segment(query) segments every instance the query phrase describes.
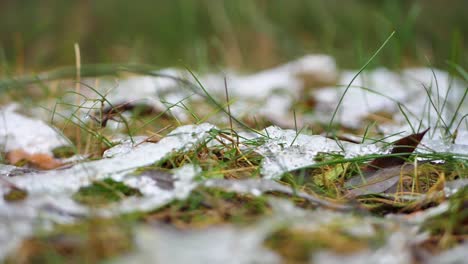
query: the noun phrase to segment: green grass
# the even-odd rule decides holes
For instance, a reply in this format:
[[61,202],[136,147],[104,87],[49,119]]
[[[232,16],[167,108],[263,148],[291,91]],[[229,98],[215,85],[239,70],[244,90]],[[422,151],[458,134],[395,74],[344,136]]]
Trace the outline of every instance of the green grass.
[[99,181],[95,181],[90,186],[82,187],[73,195],[73,199],[78,202],[84,204],[91,206],[98,206],[106,204],[112,202],[116,202],[130,196],[141,196],[140,190],[133,188],[129,187],[124,184],[120,182],[115,181],[109,178]]
[[365,62],[367,50],[372,50],[385,40],[390,32],[396,31],[395,43],[370,66],[385,65],[398,68],[402,66],[426,65],[428,60],[436,67],[446,67],[446,59],[467,68],[466,40],[468,19],[465,15],[468,5],[465,0],[452,0],[449,4],[436,0],[419,1],[387,0],[369,1],[349,0],[314,1],[300,0],[292,2],[277,1],[213,1],[200,0],[188,2],[183,0],[157,2],[146,0],[131,4],[124,0],[112,1],[107,0],[86,2],[76,1],[46,0],[47,8],[43,8],[45,3],[8,1],[0,2],[0,76],[7,76],[74,64],[74,43],[80,43],[82,64],[97,63],[145,63],[163,67],[177,65],[189,65],[199,71],[214,66],[229,66],[241,69],[265,68],[311,52],[323,52],[334,56],[342,67],[357,67]]

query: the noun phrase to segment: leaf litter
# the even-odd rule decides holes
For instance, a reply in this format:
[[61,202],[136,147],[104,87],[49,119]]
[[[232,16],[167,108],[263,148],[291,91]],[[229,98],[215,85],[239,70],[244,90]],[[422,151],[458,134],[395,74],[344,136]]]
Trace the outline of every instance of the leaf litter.
[[[468,149],[465,143],[466,129],[461,122],[457,134],[450,142],[442,130],[441,118],[450,121],[460,97],[461,85],[456,79],[453,88],[446,86],[447,73],[425,69],[404,70],[401,75],[382,69],[367,72],[356,86],[368,86],[374,89],[351,89],[339,111],[339,122],[346,127],[360,127],[367,114],[382,111],[392,113],[392,122],[378,126],[389,139],[404,138],[391,150],[381,142],[354,143],[298,132],[297,127],[314,120],[327,120],[331,113],[327,107],[336,105],[336,94],[342,92],[341,88],[321,87],[346,82],[354,72],[346,71],[338,75],[333,59],[326,56],[314,55],[250,76],[226,72],[231,98],[231,115],[243,117],[255,111],[279,126],[296,127],[296,131],[272,126],[259,130],[257,134],[233,131],[234,135],[243,135],[235,141],[240,145],[236,152],[251,151],[263,156],[258,168],[262,179],[209,179],[202,173],[204,168],[193,162],[168,170],[142,168],[160,163],[172,157],[198,151],[200,147],[214,147],[211,141],[216,126],[208,124],[181,126],[153,144],[144,137],[132,137],[107,150],[100,160],[83,160],[64,168],[41,171],[0,164],[3,199],[0,204],[0,241],[3,246],[0,252],[2,258],[20,248],[24,239],[34,236],[37,230],[52,231],[59,225],[68,225],[97,217],[112,218],[128,214],[143,214],[164,209],[174,201],[189,201],[197,188],[218,189],[258,197],[268,197],[268,207],[272,210],[247,226],[239,226],[230,222],[197,230],[181,230],[161,223],[145,224],[139,222],[134,229],[136,248],[115,262],[121,263],[149,261],[160,263],[205,263],[209,261],[232,263],[279,263],[284,260],[319,263],[337,263],[345,260],[354,263],[412,263],[422,255],[423,263],[435,254],[419,246],[430,237],[422,227],[426,220],[448,213],[458,194],[466,188],[466,157]],[[170,113],[179,120],[190,121],[191,112],[180,103],[188,100],[196,106],[198,100],[204,100],[202,93],[189,89],[175,89],[179,84],[173,79],[158,77],[136,77],[121,81],[117,87],[101,85],[109,101],[118,108],[106,108],[107,115],[99,122],[113,122],[122,111],[142,105],[154,113]],[[2,108],[3,121],[0,127],[0,142],[4,150],[20,150],[51,154],[54,148],[71,144],[54,128],[16,113],[10,108]],[[432,158],[427,154],[448,153],[454,158],[461,159],[461,170],[450,176],[450,170],[425,179],[431,192],[408,200],[419,204],[404,203],[407,194],[394,195],[395,191],[384,193],[400,182],[403,169],[410,173],[427,160],[441,158],[445,164],[444,156]],[[77,203],[72,197],[81,189],[105,182],[111,180],[110,189],[127,188],[137,190],[139,195],[122,196],[121,189],[115,193],[119,198],[99,207]],[[355,161],[360,166],[379,167],[367,181],[371,183],[374,177],[384,183],[354,193],[355,198],[345,197],[344,187],[356,170]],[[285,175],[302,170],[312,170],[322,167],[330,166],[333,171],[325,174],[328,182],[307,183],[288,181]],[[307,92],[318,102],[315,113],[304,114],[296,120],[291,117],[291,106]],[[431,87],[434,74],[442,86],[427,93],[447,96],[436,100],[450,100],[446,108],[434,109],[423,96],[414,96],[424,91],[421,84]],[[213,74],[200,77],[208,92],[222,96],[225,76]],[[397,204],[414,207],[412,215],[403,215],[394,209],[385,218],[371,215],[377,203],[398,208]],[[337,199],[322,198],[324,185],[332,182],[339,190]],[[438,255],[440,262],[462,259],[461,244],[452,249],[456,255]],[[434,127],[422,141],[424,134],[412,135],[410,124],[419,124],[423,127]],[[312,203],[311,208],[297,208],[291,200],[304,199]],[[181,70],[169,69],[162,72],[194,81]],[[218,124],[227,117],[221,114],[213,114],[209,120]],[[24,192],[19,199],[7,199],[13,189]],[[32,130],[44,125],[48,128],[37,129],[38,145],[30,135]],[[405,105],[408,116],[403,118],[397,104]],[[362,209],[358,202],[370,211],[355,210],[356,214],[346,213],[347,209]],[[331,155],[332,160],[323,162],[320,158],[324,154]],[[286,252],[288,243],[301,250]],[[354,253],[346,245],[358,241]],[[458,234],[457,225],[445,235]],[[336,164],[341,165],[345,162],[351,164],[334,171]],[[428,111],[427,119],[421,118],[421,110]],[[355,104],[356,100],[365,96],[364,104]],[[401,165],[405,161],[413,159],[418,162]],[[466,107],[461,103],[460,113],[466,112]],[[393,134],[403,130],[408,136]],[[83,111],[83,117],[89,116],[89,111]],[[378,94],[391,95],[391,100]],[[208,205],[200,200],[194,204]],[[420,202],[427,199],[426,206]],[[382,196],[366,197],[373,194]]]

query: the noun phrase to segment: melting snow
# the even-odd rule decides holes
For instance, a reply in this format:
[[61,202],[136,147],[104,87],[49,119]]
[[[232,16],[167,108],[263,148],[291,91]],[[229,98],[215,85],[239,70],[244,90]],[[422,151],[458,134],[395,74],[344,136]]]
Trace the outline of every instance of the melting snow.
[[[318,83],[334,83],[338,75],[335,62],[332,57],[324,55],[307,55],[292,62],[249,75],[245,75],[228,71],[223,74],[208,74],[197,77],[208,92],[224,101],[225,91],[224,77],[226,78],[230,96],[232,103],[231,108],[232,114],[239,118],[254,112],[276,122],[289,126],[293,125],[290,107],[299,97],[301,92],[305,85],[304,78],[315,80]],[[173,78],[187,80],[196,85],[196,80],[186,71],[175,69],[165,69],[156,73],[175,78],[158,77],[136,77],[123,80],[118,82],[101,82],[99,89],[106,95],[106,99],[115,104],[126,102],[145,102],[162,111],[167,110],[179,119],[186,120],[191,115],[179,104],[185,100],[204,100],[204,93],[199,87],[180,82]],[[92,107],[94,103],[90,102],[84,106]]]
[[[322,229],[333,223],[344,228],[342,232],[347,232],[351,235],[356,236],[368,237],[376,234],[376,226],[383,226],[383,230],[391,230],[399,226],[398,222],[388,221],[384,223],[376,217],[359,217],[322,209],[311,211],[304,210],[296,207],[289,201],[281,199],[271,199],[270,203],[273,213],[248,227],[229,225],[218,226],[202,230],[178,230],[162,225],[141,227],[136,231],[137,251],[118,259],[113,263],[144,263],[148,262],[161,263],[282,263],[281,258],[273,252],[263,247],[264,240],[275,231],[286,226],[290,228],[311,231]],[[416,241],[415,229],[401,228],[405,230],[395,235],[387,234],[389,241],[387,245],[376,250],[373,259],[384,256],[386,260],[407,260],[411,249],[407,244]],[[397,256],[390,256],[399,250]],[[405,242],[400,246],[398,242]]]
[[301,134],[298,135],[296,131],[292,130],[283,130],[277,127],[272,126],[265,129],[266,133],[271,138],[256,150],[265,157],[262,163],[262,173],[266,178],[277,179],[285,172],[312,165],[316,163],[315,159],[319,153],[330,153],[341,154],[346,157],[353,157],[362,155],[382,153],[382,149],[376,145],[372,144],[368,145],[337,141],[318,135],[312,135],[312,136]]
[[[91,213],[88,208],[74,202],[71,197],[80,187],[88,185],[93,181],[110,177],[140,189],[144,197],[132,197],[98,211],[91,211],[95,214],[106,216],[141,210],[152,210],[176,198],[185,198],[196,185],[192,181],[193,177],[200,172],[198,168],[191,166],[182,167],[174,170],[174,189],[169,191],[160,189],[155,182],[146,176],[136,177],[128,174],[131,170],[157,162],[174,151],[185,151],[195,146],[208,137],[208,131],[214,127],[209,124],[203,124],[196,126],[192,125],[179,127],[157,143],[143,143],[133,147],[131,152],[115,152],[112,157],[78,164],[68,169],[30,173],[26,172],[20,176],[5,178],[10,174],[15,171],[17,167],[1,165],[0,171],[6,173],[1,176],[16,186],[28,191],[26,200],[12,203],[0,200],[0,252],[0,257],[2,257],[19,243],[21,239],[31,234],[37,228],[54,221],[63,223],[75,220]],[[8,189],[0,185],[0,192],[2,196]]]
[[40,192],[38,193],[46,192],[50,193],[61,192],[72,192],[78,190],[81,186],[89,184],[92,180],[99,180],[113,175],[114,174],[126,172],[143,166],[147,166],[165,157],[173,151],[183,151],[191,148],[203,140],[208,136],[208,131],[214,127],[209,124],[202,124],[197,126],[193,125],[182,126],[174,130],[167,136],[155,144],[151,143],[145,143],[138,145],[130,152],[124,153],[108,158],[78,164],[68,169],[45,172],[39,176],[35,175],[25,175],[21,177],[12,178],[10,181],[19,187],[33,193]]
[[15,112],[17,105],[10,105],[5,107],[0,108],[0,144],[1,150],[6,152],[19,149],[31,154],[38,153],[46,153],[51,154],[53,149],[60,146],[69,145],[70,143],[67,139],[58,133],[54,128],[42,121],[29,118]]
[[[398,104],[401,104],[411,124],[416,127],[421,121],[424,127],[442,126],[441,118],[448,125],[455,114],[456,109],[467,87],[458,80],[453,78],[446,72],[424,68],[407,69],[399,73],[390,71],[384,68],[380,68],[372,71],[365,71],[353,82],[351,87],[347,92],[340,107],[335,121],[349,127],[356,128],[362,126],[363,119],[371,113],[382,111],[393,115],[393,121],[388,124],[381,125],[381,129],[388,135],[403,131],[408,134],[412,131],[405,117],[398,108]],[[344,71],[339,79],[340,88],[333,87],[312,91],[318,103],[314,117],[324,122],[328,122],[338,103],[339,99],[356,73],[355,71]],[[464,113],[468,111],[468,104],[463,104],[454,120],[455,125],[459,122]],[[459,130],[464,131],[468,129],[466,125]],[[430,93],[431,103],[428,95]]]
[[[178,198],[183,199],[198,185],[192,180],[201,171],[200,167],[189,165],[171,171],[174,181],[173,188],[160,188],[153,178],[144,174],[137,177],[130,171],[161,160],[174,151],[188,151],[206,139],[214,126],[208,123],[195,126],[181,126],[154,145],[139,137],[124,141],[119,145],[106,151],[103,159],[81,163],[67,169],[39,172],[0,164],[0,176],[29,193],[24,201],[12,203],[0,199],[0,258],[4,256],[25,237],[30,235],[39,227],[47,229],[54,222],[67,223],[90,215],[90,208],[76,203],[70,196],[80,188],[95,181],[110,177],[140,190],[142,197],[131,197],[93,212],[98,215],[107,216],[139,210],[144,211],[151,210]],[[348,127],[360,127],[367,114],[381,111],[391,113],[393,122],[379,126],[387,134],[404,131],[407,135],[412,132],[407,120],[399,111],[398,103],[402,104],[412,125],[433,126],[429,138],[425,138],[417,151],[421,152],[434,151],[468,155],[467,130],[466,123],[461,123],[455,143],[449,145],[439,129],[443,123],[433,107],[438,108],[445,123],[451,120],[466,88],[457,80],[452,78],[445,72],[423,68],[404,70],[398,73],[382,68],[365,72],[358,77],[344,99],[337,116],[337,121]],[[381,220],[370,217],[357,220],[351,215],[320,209],[311,212],[300,209],[283,200],[273,200],[271,204],[274,214],[248,228],[229,226],[217,227],[201,231],[184,232],[161,227],[140,227],[137,232],[138,251],[120,261],[174,263],[201,263],[212,262],[235,263],[280,263],[280,256],[262,247],[263,240],[283,224],[314,230],[333,221],[346,221],[349,234],[373,235],[375,224],[382,224]],[[321,55],[309,55],[281,66],[250,75],[226,72],[227,84],[232,101],[231,108],[233,116],[240,117],[253,113],[262,115],[280,125],[292,126],[294,120],[291,115],[293,103],[308,89],[306,79],[329,84],[337,82],[346,86],[356,71],[344,71],[339,75],[332,57]],[[269,139],[254,150],[265,157],[260,167],[264,179],[239,181],[209,180],[204,185],[257,195],[273,190],[290,193],[290,189],[274,181],[285,172],[316,164],[316,156],[321,153],[336,153],[348,158],[385,152],[378,144],[357,144],[332,140],[318,135],[306,135],[272,126],[264,129]],[[114,103],[143,100],[160,110],[169,109],[178,118],[185,120],[190,116],[183,107],[173,107],[184,100],[203,100],[203,93],[174,79],[161,77],[138,77],[124,80],[117,84],[101,84],[109,101]],[[44,122],[28,118],[15,112],[13,106],[0,108],[0,146],[5,150],[21,149],[33,153],[50,153],[53,148],[69,144],[67,140]],[[381,263],[388,262],[410,263],[410,245],[417,240],[415,231],[404,226],[397,227],[401,230],[390,235],[386,245],[373,252],[362,252],[345,259],[352,263]],[[310,91],[319,103],[312,119],[328,122],[343,92],[343,87],[327,87]],[[200,81],[212,95],[224,98],[224,76],[217,74],[200,76]],[[394,230],[397,223],[420,225],[421,219],[446,211],[449,204],[443,203],[438,207],[426,210],[426,214],[409,221],[397,216],[388,217]],[[329,252],[322,252],[311,259],[323,263],[343,262],[342,258]],[[196,82],[184,70],[168,69],[159,73]],[[453,119],[455,125],[468,110],[467,104],[461,104],[459,115]],[[464,181],[447,184],[447,192],[467,185]],[[429,102],[424,86],[428,89],[434,102]],[[300,192],[301,197],[317,202],[314,198]],[[0,186],[0,194],[7,192],[7,186]]]
[[167,228],[163,228],[143,226],[138,229],[136,233],[136,242],[138,247],[137,251],[116,261],[115,263],[171,263],[175,264],[196,263],[221,263],[244,264],[253,263],[281,263],[279,257],[272,252],[263,248],[262,243],[267,233],[263,230],[259,228],[237,228],[230,226],[213,227],[208,229],[203,230],[181,231]]

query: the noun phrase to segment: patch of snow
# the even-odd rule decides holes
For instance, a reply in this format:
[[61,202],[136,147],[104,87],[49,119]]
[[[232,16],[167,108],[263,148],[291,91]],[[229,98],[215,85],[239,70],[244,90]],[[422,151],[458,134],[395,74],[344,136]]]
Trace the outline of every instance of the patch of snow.
[[468,185],[468,179],[458,179],[446,182],[445,181],[444,191],[447,197],[449,197],[453,195],[462,189],[467,187]]
[[[408,116],[409,121],[413,126],[417,126],[421,120],[424,127],[430,127],[441,126],[440,116],[447,123],[451,120],[466,88],[459,80],[451,78],[447,72],[425,68],[406,69],[399,73],[390,71],[384,68],[380,68],[370,71],[364,71],[354,82],[346,94],[338,111],[335,121],[352,128],[361,127],[363,119],[371,113],[382,111],[393,114],[393,123],[381,125],[381,129],[388,135],[402,131],[410,133],[411,129],[405,117],[398,108],[399,102]],[[337,87],[331,87],[312,91],[318,103],[315,119],[325,122],[329,121],[345,89],[357,71],[343,71],[339,83],[343,86]],[[455,120],[456,125],[460,119],[468,110],[468,104],[463,104]],[[459,130],[466,131],[468,128],[465,127]],[[434,105],[438,110],[441,116],[434,109]],[[428,92],[432,100],[432,104],[429,99]],[[435,132],[430,132],[432,138]]]
[[[296,60],[280,66],[262,71],[249,75],[238,75],[230,72],[226,73],[227,83],[230,95],[234,97],[247,98],[245,99],[253,98],[260,99],[269,97],[278,90],[284,90],[289,92],[293,95],[297,96],[301,89],[303,89],[304,84],[299,75],[312,75],[324,83],[333,83],[338,75],[335,60],[328,55],[307,55]],[[201,77],[201,83],[205,85],[210,92],[224,95],[224,77],[217,75],[210,75],[205,78]]]
[[[123,178],[123,182],[128,185],[139,189],[143,195],[142,197],[130,197],[102,208],[97,208],[91,209],[86,206],[76,203],[71,196],[74,193],[38,193],[28,194],[26,201],[11,203],[0,201],[0,245],[0,260],[13,249],[25,238],[33,234],[36,230],[49,229],[52,223],[72,223],[77,220],[90,216],[111,217],[116,215],[138,211],[149,211],[164,205],[175,199],[184,199],[196,185],[192,180],[200,171],[199,168],[188,165],[174,170],[175,177],[179,179],[175,184],[175,188],[169,191],[161,189],[156,185],[154,181],[144,176],[140,177],[132,175],[128,175]],[[120,179],[115,174],[110,177]],[[47,177],[43,180],[47,182]]]
[[[28,195],[24,201],[10,202],[0,199],[0,251],[0,259],[11,250],[25,237],[29,236],[35,230],[53,222],[67,223],[92,214],[110,216],[126,212],[151,210],[167,203],[177,198],[185,198],[196,185],[192,180],[201,170],[190,165],[174,170],[174,177],[175,181],[173,190],[164,190],[160,188],[149,178],[145,176],[138,177],[127,173],[137,168],[150,165],[162,159],[174,151],[186,151],[194,147],[208,137],[208,132],[214,127],[209,124],[202,124],[197,126],[191,125],[179,127],[157,143],[143,143],[137,146],[133,146],[131,151],[121,151],[112,157],[99,160],[81,163],[67,169],[28,173],[14,177],[8,177],[16,168],[4,165],[0,168],[2,172],[1,176],[16,186],[27,191]],[[129,185],[140,189],[143,194],[143,197],[132,197],[98,210],[90,210],[88,207],[75,203],[71,196],[81,187],[86,186],[97,180],[101,180],[108,177],[123,182]],[[0,196],[9,190],[0,184]]]
[[[331,56],[317,54],[319,55],[308,55],[291,62],[269,69],[248,75],[237,73],[227,70],[222,74],[209,74],[197,76],[201,83],[211,96],[217,97],[219,102],[225,102],[225,87],[224,78],[226,78],[230,97],[232,102],[231,109],[233,115],[241,117],[254,112],[281,125],[291,126],[292,114],[290,109],[292,105],[299,97],[306,84],[304,78],[313,79],[320,83],[334,83],[337,78],[338,73],[335,61]],[[170,78],[149,76],[128,78],[117,82],[101,82],[99,90],[106,95],[106,99],[113,104],[125,102],[133,102],[146,103],[162,111],[167,110],[180,120],[185,121],[191,116],[179,103],[184,100],[206,100],[204,93],[198,86],[196,80],[187,71],[178,69],[165,69],[155,73],[163,74],[188,81],[194,85],[189,86]],[[90,101],[84,105],[91,108],[95,103]]]
[[468,145],[468,129],[464,130],[459,130],[458,133],[457,138],[456,136],[455,144],[464,145]]
[[443,140],[437,139],[439,140],[428,139],[424,138],[416,150],[419,152],[424,153],[438,152],[441,153],[451,153],[455,154],[468,155],[468,145],[457,144],[453,144],[449,142],[446,141],[448,140]]
[[137,251],[122,258],[113,263],[171,263],[175,264],[196,263],[226,263],[231,264],[266,263],[281,263],[279,257],[272,252],[261,246],[267,232],[260,229],[252,228],[237,228],[233,226],[227,226],[213,227],[202,230],[188,230],[184,231],[176,230],[171,228],[142,226],[137,230],[136,235]]
[[100,180],[118,173],[128,172],[139,167],[151,165],[155,162],[160,160],[175,151],[184,151],[193,147],[208,137],[208,131],[215,127],[210,124],[205,123],[200,125],[190,125],[178,127],[157,143],[143,143],[134,147],[132,152],[122,153],[111,158],[106,158],[99,160],[81,163],[67,169],[44,172],[39,175],[16,177],[10,180],[15,185],[28,191],[41,193],[46,192],[50,193],[63,192],[73,192],[77,190],[82,186],[87,185],[94,180]]
[[133,137],[132,139],[128,138],[121,140],[118,145],[104,151],[103,156],[105,158],[109,158],[128,153],[134,149],[134,147],[138,145],[143,143],[148,137],[140,136],[136,136],[138,137]]
[[173,170],[174,176],[174,188],[171,190],[165,190],[157,186],[154,180],[146,176],[136,176],[130,175],[124,178],[123,182],[129,186],[138,189],[144,195],[140,198],[135,196],[127,198],[117,203],[112,204],[106,208],[97,212],[99,214],[106,216],[111,216],[123,213],[128,213],[138,211],[149,211],[166,204],[175,199],[185,199],[197,185],[192,179],[201,172],[201,169],[192,165],[187,165]]
[[282,199],[271,199],[272,214],[267,216],[248,227],[244,227],[227,224],[200,230],[177,230],[164,225],[148,226],[142,226],[136,231],[137,250],[127,255],[117,259],[115,263],[252,263],[282,263],[280,257],[273,252],[263,247],[264,240],[275,231],[286,226],[306,230],[319,230],[333,223],[338,223],[348,232],[353,235],[366,237],[375,235],[375,225],[380,224],[378,219],[373,217],[362,218],[327,210],[318,209],[314,211],[309,211],[296,207],[292,202]]
[[459,245],[456,246],[443,252],[438,255],[434,256],[430,256],[427,260],[427,264],[462,264],[466,263],[467,259],[468,246],[468,242],[465,241]]
[[16,105],[12,105],[0,108],[0,144],[1,150],[6,152],[19,149],[31,154],[40,153],[51,154],[53,149],[60,146],[70,145],[70,142],[52,127],[41,120],[32,119],[15,112]]
[[311,136],[302,134],[298,134],[293,130],[283,130],[274,126],[265,129],[265,133],[270,137],[265,144],[257,148],[257,152],[264,156],[261,171],[264,177],[270,179],[277,179],[285,172],[290,171],[315,164],[316,155],[322,153],[331,153],[340,154],[348,158],[364,155],[383,153],[382,149],[376,145],[372,144],[367,145],[363,144],[357,144],[333,140],[322,136],[316,135]]

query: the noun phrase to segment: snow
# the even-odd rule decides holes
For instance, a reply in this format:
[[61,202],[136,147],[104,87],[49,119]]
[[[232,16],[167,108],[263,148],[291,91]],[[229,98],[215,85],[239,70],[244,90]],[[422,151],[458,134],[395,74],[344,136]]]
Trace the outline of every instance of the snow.
[[[145,176],[137,177],[128,173],[137,168],[150,165],[162,159],[174,151],[186,151],[196,146],[208,137],[208,131],[214,127],[208,124],[180,126],[157,143],[144,143],[132,147],[132,151],[118,151],[110,158],[80,163],[68,169],[52,170],[45,172],[25,172],[22,176],[8,177],[12,172],[21,170],[11,166],[0,165],[1,176],[13,184],[29,193],[24,201],[14,203],[0,200],[0,253],[0,258],[13,249],[25,237],[29,236],[38,228],[43,228],[52,222],[67,223],[81,218],[91,213],[109,217],[117,214],[136,211],[148,211],[163,205],[177,198],[181,199],[187,196],[196,185],[192,180],[200,172],[199,168],[190,165],[173,170],[175,182],[173,190],[164,190],[158,187],[155,182]],[[101,180],[108,177],[123,182],[142,191],[144,197],[132,197],[100,210],[90,210],[85,206],[75,203],[71,196],[81,187],[86,186],[97,180]],[[0,185],[0,195],[8,191],[7,186]]]
[[262,245],[266,232],[256,228],[248,228],[244,229],[231,226],[212,227],[205,230],[201,230],[181,231],[172,229],[143,226],[137,230],[136,237],[138,248],[137,252],[122,258],[113,263],[171,263],[175,264],[192,263],[227,263],[231,264],[266,263],[281,263],[279,257],[272,252],[265,249]]
[[[135,175],[134,170],[162,160],[172,153],[192,150],[210,137],[210,130],[217,128],[209,123],[181,126],[156,143],[145,142],[145,136],[121,140],[120,144],[106,151],[100,160],[81,162],[69,168],[46,171],[37,171],[0,164],[0,177],[28,192],[24,201],[10,202],[0,198],[0,259],[16,247],[23,239],[38,230],[49,230],[54,223],[72,223],[93,213],[105,217],[138,211],[151,211],[174,200],[186,198],[194,188],[200,185],[256,195],[271,191],[296,194],[320,206],[347,209],[318,199],[305,192],[295,191],[275,181],[284,173],[317,164],[316,157],[323,153],[333,153],[348,158],[387,152],[380,144],[357,144],[330,139],[320,135],[299,134],[294,130],[279,127],[293,127],[295,120],[301,126],[312,120],[328,123],[346,86],[356,73],[355,69],[338,72],[334,59],[325,55],[308,55],[292,62],[252,74],[243,74],[227,70],[222,74],[217,73],[200,75],[199,79],[209,93],[225,103],[225,77],[230,95],[232,114],[238,118],[254,114],[264,117],[280,126],[270,126],[259,132],[265,135],[265,143],[250,148],[264,157],[260,167],[261,179],[229,180],[215,179],[198,182],[194,178],[201,173],[201,168],[190,164],[169,171],[173,185],[169,188],[160,188],[156,179],[144,174]],[[181,231],[162,226],[139,226],[136,233],[137,251],[119,259],[117,263],[141,262],[174,263],[281,263],[280,256],[263,247],[263,241],[278,228],[285,225],[308,230],[318,230],[333,222],[342,223],[347,233],[357,236],[373,236],[377,225],[387,225],[389,231],[386,244],[376,250],[359,252],[345,259],[351,263],[411,263],[411,245],[421,240],[414,228],[430,217],[446,212],[449,203],[443,203],[409,219],[401,216],[388,216],[384,223],[381,218],[351,215],[319,208],[313,211],[298,208],[288,201],[276,199],[269,201],[274,213],[246,228],[230,225],[211,227],[206,230]],[[441,70],[425,68],[406,69],[399,72],[379,68],[361,73],[347,92],[339,109],[335,121],[349,128],[363,127],[367,114],[381,111],[390,113],[392,122],[378,125],[385,135],[393,135],[388,141],[396,140],[413,132],[397,104],[401,104],[412,125],[432,128],[417,149],[416,153],[448,152],[461,157],[468,155],[468,129],[462,121],[455,142],[451,143],[441,127],[453,119],[452,130],[468,110],[468,104],[459,103],[467,87]],[[127,102],[145,102],[162,111],[168,110],[178,119],[187,121],[190,115],[179,102],[190,101],[207,104],[200,87],[186,85],[168,77],[133,77],[116,82],[102,82],[98,88],[112,104]],[[0,145],[3,151],[19,149],[32,153],[50,153],[56,147],[71,143],[45,122],[27,117],[15,111],[15,106],[0,107]],[[142,193],[142,197],[130,197],[102,208],[93,209],[75,202],[71,197],[79,188],[107,177],[138,189]],[[309,92],[318,102],[316,112],[294,120],[291,113],[295,102]],[[322,252],[310,258],[317,263],[342,263],[344,259],[332,252]],[[168,69],[156,72],[196,83],[193,77],[184,70]],[[465,179],[454,182],[448,182],[445,187],[446,194],[450,195],[467,184]],[[314,80],[317,84],[329,86],[311,90],[307,80]],[[210,120],[219,121],[227,118],[224,113],[214,113]],[[240,132],[249,140],[259,139],[260,135]],[[11,188],[6,183],[0,186],[0,196]],[[431,103],[424,87],[428,89],[432,99]],[[96,104],[90,100],[85,106]],[[440,259],[450,259],[442,254]],[[458,104],[460,112],[455,116]],[[87,109],[83,116],[91,114]]]
[[207,138],[209,130],[214,127],[206,123],[197,126],[193,125],[182,126],[174,130],[166,137],[155,144],[151,143],[145,143],[135,146],[131,152],[123,153],[112,157],[99,160],[86,162],[78,164],[68,169],[48,171],[43,173],[39,176],[35,175],[11,178],[11,182],[29,192],[36,193],[73,192],[94,180],[100,180],[115,174],[127,172],[136,168],[150,165],[160,160],[175,151],[183,151],[193,147],[202,141]]
[[[221,73],[213,73],[196,76],[204,87],[212,96],[217,97],[219,102],[225,102],[225,88],[224,77],[226,79],[230,97],[232,114],[238,117],[246,116],[253,112],[274,120],[279,123],[283,122],[288,126],[292,125],[290,108],[293,102],[297,100],[305,86],[304,78],[312,79],[320,83],[334,83],[338,75],[335,61],[331,56],[319,54],[305,56],[296,60],[277,67],[252,74],[243,74],[226,70]],[[100,82],[98,89],[113,105],[125,102],[135,102],[148,104],[162,111],[167,110],[177,118],[186,122],[191,115],[179,104],[188,100],[199,101],[205,100],[204,93],[190,73],[184,70],[168,68],[155,73],[189,81],[192,85],[179,82],[172,78],[143,76],[144,77],[133,77],[115,82]],[[84,107],[97,107],[93,101],[83,102]],[[87,97],[100,97],[91,93]],[[72,103],[76,100],[71,97]],[[220,119],[219,115],[214,119]]]
[[[387,136],[402,131],[408,133],[412,132],[404,115],[400,111],[397,104],[401,104],[411,124],[416,127],[421,121],[424,128],[431,127],[430,137],[437,138],[442,137],[438,130],[435,126],[441,127],[443,123],[440,118],[449,126],[451,119],[455,116],[454,123],[458,124],[464,113],[468,112],[468,104],[462,104],[457,116],[455,111],[466,89],[460,80],[450,77],[447,72],[428,68],[420,68],[406,69],[399,72],[393,72],[384,68],[377,69],[363,72],[352,84],[342,101],[335,121],[352,128],[357,128],[363,125],[363,119],[371,113],[381,111],[391,113],[393,121],[387,124],[380,125],[380,127]],[[348,70],[342,72],[338,82],[341,87],[330,87],[312,91],[318,102],[315,118],[324,122],[328,122],[347,86],[357,72]],[[468,128],[465,124],[460,130],[465,134]],[[428,92],[431,98],[432,104],[429,99]]]
[[[408,245],[420,239],[415,233],[416,229],[399,225],[398,221],[388,221],[384,223],[376,217],[368,216],[362,217],[321,209],[309,211],[294,206],[290,201],[282,199],[269,199],[273,211],[271,215],[266,216],[250,226],[246,227],[231,225],[216,226],[201,230],[177,230],[163,225],[145,226],[138,227],[136,234],[137,251],[117,259],[114,263],[144,263],[148,262],[159,263],[282,263],[281,258],[273,252],[264,248],[263,243],[265,239],[276,231],[284,227],[308,231],[321,230],[332,224],[336,227],[343,227],[342,231],[357,237],[368,237],[376,234],[376,228],[380,227],[386,232],[385,236],[389,238],[388,244],[367,255],[372,255],[373,260],[387,261],[400,260],[404,262],[387,262],[391,263],[411,263],[406,262],[411,255],[411,249]],[[333,257],[331,252],[328,256],[318,255],[318,259],[330,261]],[[402,231],[393,233],[389,231],[399,227]],[[336,263],[334,262],[313,262],[317,263]]]
[[22,150],[28,153],[33,154],[37,153],[50,154],[54,148],[70,144],[71,143],[54,128],[47,124],[43,121],[30,118],[15,112],[17,105],[10,105],[0,108],[0,146],[3,152],[8,152],[14,150]]
[[383,150],[378,146],[374,144],[357,144],[337,141],[318,135],[310,135],[298,134],[293,130],[283,130],[277,127],[273,126],[265,129],[266,133],[270,138],[262,145],[256,151],[264,156],[261,172],[264,177],[270,179],[277,179],[285,172],[290,171],[312,165],[316,163],[315,159],[319,153],[331,153],[340,154],[348,158],[365,155],[383,153]]

